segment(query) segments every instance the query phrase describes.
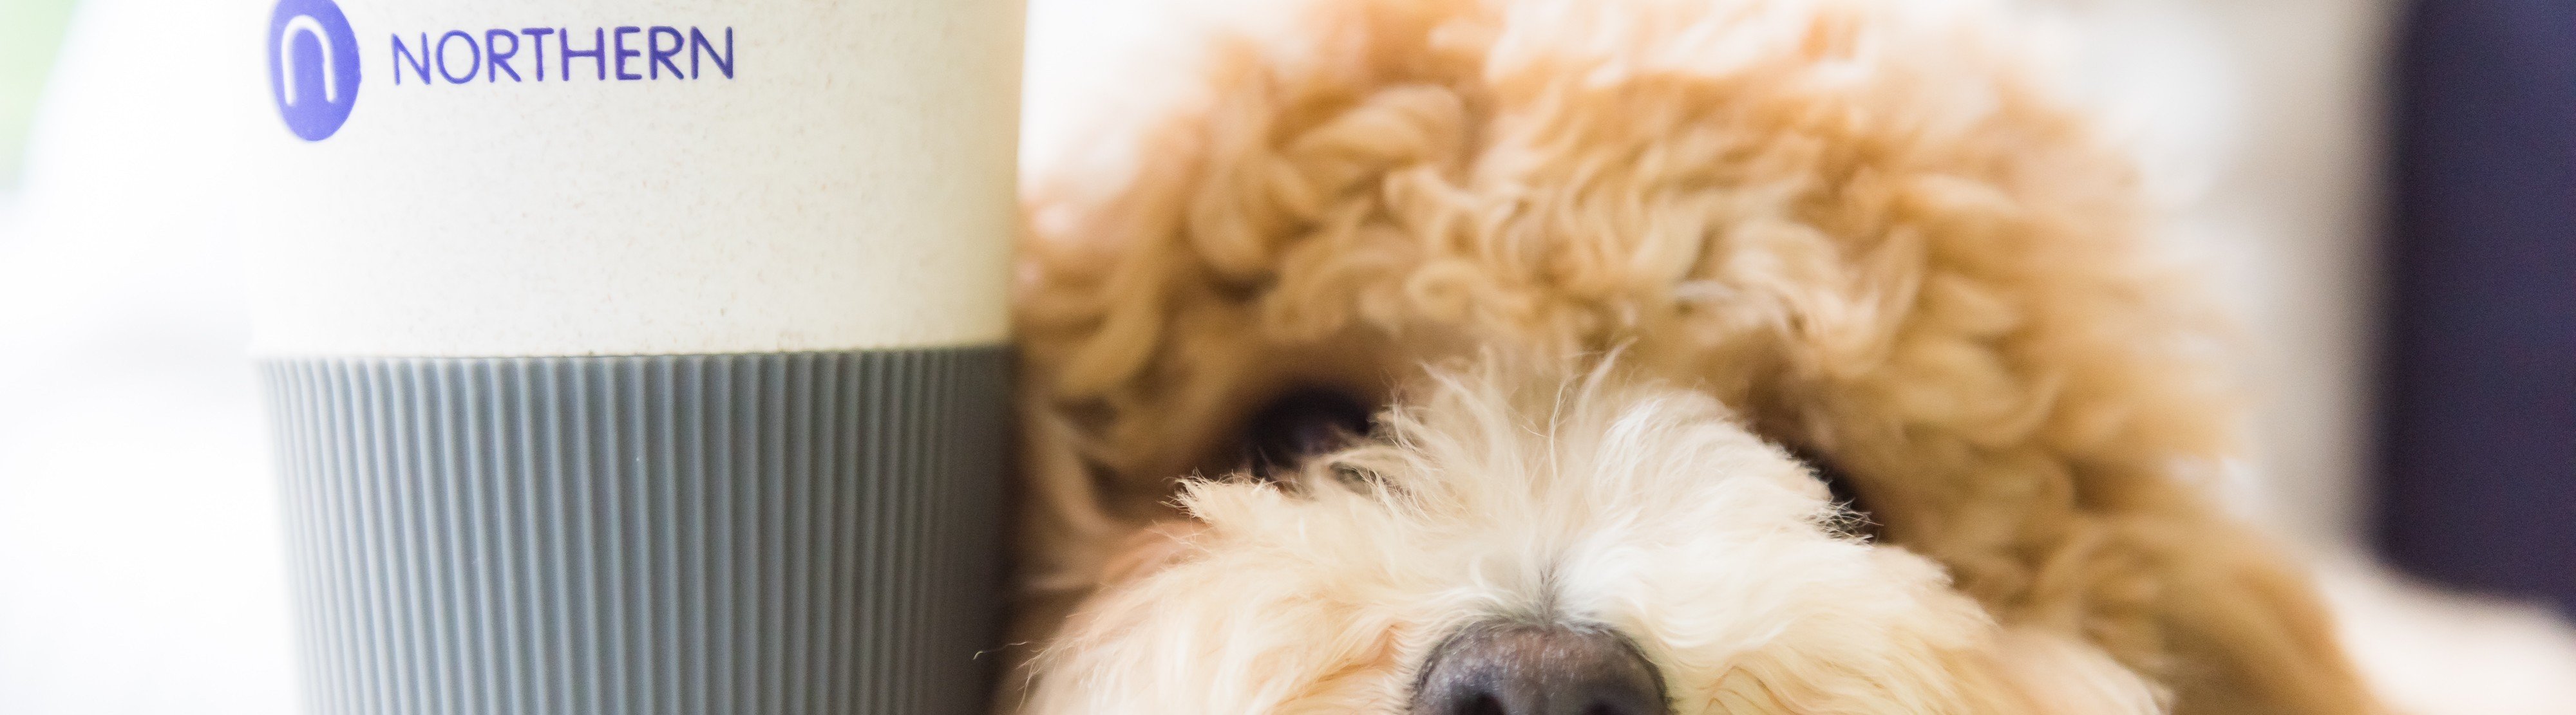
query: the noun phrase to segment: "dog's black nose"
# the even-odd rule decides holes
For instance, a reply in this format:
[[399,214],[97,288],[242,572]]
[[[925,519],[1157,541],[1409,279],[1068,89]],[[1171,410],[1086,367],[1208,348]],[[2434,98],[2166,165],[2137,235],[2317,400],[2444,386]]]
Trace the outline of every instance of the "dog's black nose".
[[1609,630],[1563,625],[1483,624],[1465,629],[1437,648],[1425,664],[1412,700],[1410,715],[1665,715],[1670,713],[1659,674],[1630,641]]

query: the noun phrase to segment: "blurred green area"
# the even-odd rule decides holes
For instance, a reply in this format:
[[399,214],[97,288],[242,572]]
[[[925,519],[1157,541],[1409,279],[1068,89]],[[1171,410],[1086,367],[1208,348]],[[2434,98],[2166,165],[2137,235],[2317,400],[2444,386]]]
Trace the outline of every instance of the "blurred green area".
[[0,190],[18,186],[36,103],[56,57],[74,4],[73,0],[0,0]]

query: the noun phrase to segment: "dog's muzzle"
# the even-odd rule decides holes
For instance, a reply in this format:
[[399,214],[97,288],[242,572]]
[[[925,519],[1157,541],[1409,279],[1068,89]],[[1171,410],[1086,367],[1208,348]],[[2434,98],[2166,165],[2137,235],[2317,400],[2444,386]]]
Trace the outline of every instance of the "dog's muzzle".
[[1627,638],[1603,628],[1551,624],[1487,623],[1467,627],[1437,648],[1424,666],[1410,705],[1409,715],[1666,715],[1670,712],[1660,675]]

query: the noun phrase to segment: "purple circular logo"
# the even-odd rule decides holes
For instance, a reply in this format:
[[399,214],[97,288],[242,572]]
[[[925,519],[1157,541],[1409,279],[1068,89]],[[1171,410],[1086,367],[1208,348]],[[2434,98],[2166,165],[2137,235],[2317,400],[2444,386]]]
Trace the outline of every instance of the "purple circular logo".
[[355,34],[340,9],[332,0],[282,0],[275,6],[266,45],[272,96],[285,123],[294,134],[308,141],[318,141],[333,135],[345,121],[359,93],[360,61]]

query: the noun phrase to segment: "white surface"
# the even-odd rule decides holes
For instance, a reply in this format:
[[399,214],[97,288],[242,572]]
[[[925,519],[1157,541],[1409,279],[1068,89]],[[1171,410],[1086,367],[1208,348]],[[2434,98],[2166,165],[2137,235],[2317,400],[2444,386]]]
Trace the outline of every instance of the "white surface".
[[[240,168],[241,204],[254,225],[255,351],[271,354],[492,356],[794,351],[997,343],[1005,336],[1009,247],[1015,235],[1014,153],[1021,37],[1019,0],[661,0],[338,1],[356,34],[364,80],[346,124],[330,137],[309,143],[290,134],[269,104],[263,37],[274,0],[222,0],[182,45],[110,60],[168,66],[164,58],[202,57],[188,81],[206,83],[223,102],[198,113],[248,112],[258,116],[217,141]],[[423,84],[393,59],[393,35],[420,53],[451,29],[482,38],[487,28],[564,27],[589,46],[595,28],[624,25],[734,30],[736,74],[728,80],[707,64],[695,80],[598,81],[587,58],[536,82],[528,39],[516,66],[526,80]],[[446,67],[462,69],[467,43],[456,42]],[[626,66],[646,75],[648,57]]]
[[2419,715],[2565,715],[2576,710],[2576,634],[2563,619],[2537,606],[2460,595],[2429,587],[2350,559],[2333,559],[2319,573],[2326,598],[2342,620],[2344,641],[2356,664],[2395,712]]

